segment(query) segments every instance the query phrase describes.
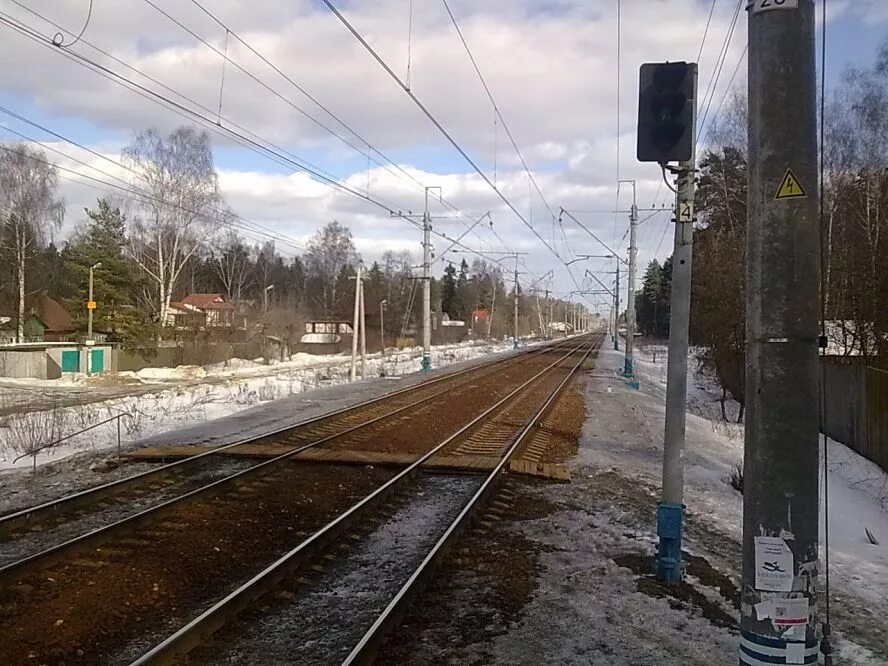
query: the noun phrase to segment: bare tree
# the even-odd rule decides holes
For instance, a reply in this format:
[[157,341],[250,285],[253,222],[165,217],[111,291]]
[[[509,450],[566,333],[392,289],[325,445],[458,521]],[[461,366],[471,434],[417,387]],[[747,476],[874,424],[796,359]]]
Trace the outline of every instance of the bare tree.
[[323,311],[325,318],[335,311],[338,300],[337,281],[344,268],[356,264],[357,256],[350,230],[334,220],[326,225],[312,236],[308,243],[308,249],[305,256],[310,292]]
[[237,302],[241,300],[245,289],[249,282],[249,276],[251,264],[249,250],[235,231],[229,231],[220,241],[214,244],[210,260],[214,271],[224,287],[227,298],[231,301]]
[[17,339],[20,343],[24,337],[24,322],[27,262],[42,245],[53,230],[60,227],[64,216],[64,203],[57,195],[58,175],[56,168],[47,161],[43,151],[23,144],[11,146],[3,146],[0,155],[0,223],[0,249],[8,256],[15,267],[17,291]]
[[173,292],[182,271],[191,257],[213,232],[208,220],[224,214],[208,133],[183,126],[165,137],[153,129],[140,132],[123,152],[123,157],[138,175],[139,185],[150,194],[132,220],[130,237],[132,257],[152,283],[152,304],[160,322],[165,324]]

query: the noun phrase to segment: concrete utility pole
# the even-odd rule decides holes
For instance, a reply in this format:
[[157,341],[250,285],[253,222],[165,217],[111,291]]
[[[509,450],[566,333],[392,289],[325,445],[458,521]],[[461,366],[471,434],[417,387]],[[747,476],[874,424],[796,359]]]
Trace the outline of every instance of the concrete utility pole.
[[360,333],[361,355],[361,378],[364,379],[366,375],[366,320],[363,281],[361,281],[359,286],[360,296]]
[[779,4],[769,0],[755,0],[748,5],[749,59],[749,166],[746,311],[746,415],[744,475],[743,583],[741,605],[740,664],[797,664],[817,662],[819,632],[816,593],[818,570],[818,433],[819,429],[818,376],[819,237],[815,73],[815,8],[813,0],[789,0]]
[[616,282],[614,296],[614,335],[613,339],[614,345],[614,350],[619,351],[619,336],[618,329],[619,319],[620,297],[620,262],[618,258],[616,262]]
[[548,287],[545,291],[545,298],[547,306],[547,318],[546,329],[544,337],[545,340],[549,340],[551,336],[551,330],[553,311],[553,305],[550,299],[549,295],[549,291]]
[[380,320],[380,336],[381,354],[383,375],[385,372],[385,364],[386,360],[385,351],[386,351],[385,340],[384,314],[387,304],[387,300],[383,299],[379,304]]
[[[681,545],[684,510],[683,498],[684,468],[683,458],[686,429],[687,379],[692,262],[695,179],[695,154],[692,148],[691,158],[679,164],[676,182],[675,224],[670,307],[670,327],[668,349],[666,405],[661,499],[657,511],[657,530],[659,541],[656,560],[656,575],[659,580],[672,584],[680,582],[683,574]],[[696,79],[692,87],[696,92]],[[693,136],[690,145],[696,143]],[[694,132],[693,122],[690,131]]]
[[633,202],[630,209],[629,251],[627,307],[627,332],[625,348],[624,376],[631,379],[635,377],[634,368],[634,360],[633,356],[636,313],[635,312],[635,285],[637,248],[636,235],[638,219],[636,200],[636,184],[634,180],[620,180],[619,183],[631,183],[633,191]]
[[516,253],[515,258],[514,281],[514,309],[513,316],[514,320],[513,335],[513,349],[518,349],[519,343],[519,283],[518,278],[519,274],[518,269],[518,256]]
[[[87,305],[88,315],[88,325],[87,340],[91,343],[93,340],[93,316],[96,305],[94,299],[94,270],[102,266],[102,262],[98,262],[89,268],[88,295],[88,301]],[[87,364],[87,368],[89,368],[89,364]]]
[[360,319],[360,296],[361,288],[362,266],[359,261],[357,269],[355,283],[354,315],[353,316],[352,347],[352,352],[350,368],[350,381],[355,381],[356,377],[356,370],[358,347],[358,343]]
[[431,313],[430,309],[431,301],[431,221],[429,210],[429,190],[435,188],[425,187],[425,206],[423,218],[423,336],[422,372],[428,372],[431,368]]

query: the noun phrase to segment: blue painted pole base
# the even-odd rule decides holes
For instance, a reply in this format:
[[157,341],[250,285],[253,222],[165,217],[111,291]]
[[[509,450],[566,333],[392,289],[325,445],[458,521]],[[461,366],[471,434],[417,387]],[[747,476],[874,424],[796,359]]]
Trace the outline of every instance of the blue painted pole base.
[[816,639],[791,641],[742,630],[740,640],[739,665],[744,666],[759,666],[763,664],[797,664],[814,665],[818,664],[819,650]]
[[430,354],[423,354],[421,366],[421,372],[427,372],[431,370],[431,359]]
[[519,343],[517,339],[513,339],[513,349],[516,349],[516,351],[519,347]]
[[659,538],[655,568],[656,578],[668,584],[678,584],[682,579],[683,575],[681,545],[684,505],[660,502],[657,509],[657,534]]

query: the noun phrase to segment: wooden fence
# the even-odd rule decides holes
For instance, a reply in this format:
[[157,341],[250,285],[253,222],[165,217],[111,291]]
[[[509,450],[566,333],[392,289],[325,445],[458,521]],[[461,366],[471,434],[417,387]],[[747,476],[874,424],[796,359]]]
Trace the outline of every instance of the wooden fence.
[[824,407],[821,419],[821,429],[828,437],[847,445],[888,472],[888,372],[853,360],[828,357],[824,361]]

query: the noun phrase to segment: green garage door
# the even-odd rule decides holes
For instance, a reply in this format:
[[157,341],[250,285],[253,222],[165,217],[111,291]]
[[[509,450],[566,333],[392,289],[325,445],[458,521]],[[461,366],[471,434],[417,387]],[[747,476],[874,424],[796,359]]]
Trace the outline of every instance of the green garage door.
[[79,372],[80,368],[80,356],[79,351],[75,350],[70,351],[62,351],[61,356],[61,372],[66,373]]
[[103,350],[99,349],[94,349],[90,351],[90,373],[99,373],[103,372]]

